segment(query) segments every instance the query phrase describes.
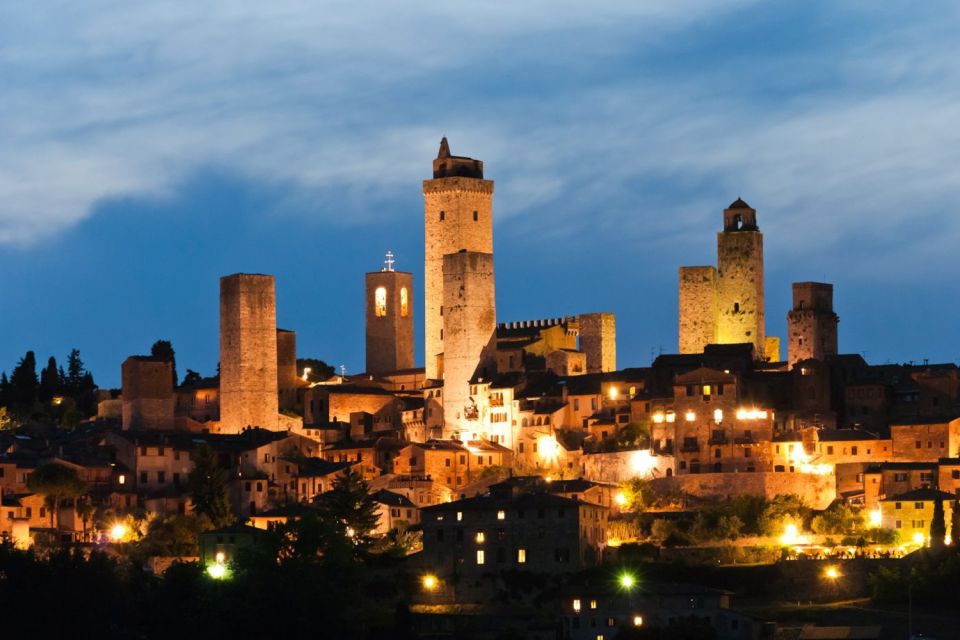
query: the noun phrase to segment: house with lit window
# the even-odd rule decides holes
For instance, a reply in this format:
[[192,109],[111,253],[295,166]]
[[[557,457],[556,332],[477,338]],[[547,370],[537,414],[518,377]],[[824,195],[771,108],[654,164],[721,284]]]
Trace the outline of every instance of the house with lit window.
[[943,505],[946,530],[948,535],[952,536],[951,528],[953,505],[957,499],[955,495],[932,488],[923,488],[909,491],[884,498],[880,500],[881,527],[899,532],[903,544],[927,544],[930,540],[931,523],[933,519],[936,501],[941,501]]
[[505,570],[520,570],[545,573],[574,572],[599,562],[606,539],[609,511],[607,507],[540,491],[530,491],[508,484],[493,485],[487,494],[429,507],[422,510],[423,547],[422,562],[427,569],[441,576],[479,577],[498,573]]

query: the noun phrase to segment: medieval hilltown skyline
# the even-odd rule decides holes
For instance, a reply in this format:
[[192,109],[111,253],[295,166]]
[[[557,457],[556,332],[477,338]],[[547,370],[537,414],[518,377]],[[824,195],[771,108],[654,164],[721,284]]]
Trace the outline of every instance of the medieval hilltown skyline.
[[6,631],[23,638],[340,638],[414,640],[941,640],[960,635],[960,337],[953,260],[960,234],[960,141],[957,9],[947,4],[676,2],[418,4],[198,2],[183,6],[94,0],[86,4],[0,7],[0,464],[0,603]]

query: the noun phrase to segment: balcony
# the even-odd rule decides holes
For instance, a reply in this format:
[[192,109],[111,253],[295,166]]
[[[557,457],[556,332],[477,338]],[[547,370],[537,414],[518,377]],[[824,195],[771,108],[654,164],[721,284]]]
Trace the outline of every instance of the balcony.
[[672,455],[674,451],[674,446],[672,442],[662,445],[657,442],[654,443],[653,451],[655,454],[664,455]]
[[700,447],[698,442],[694,440],[695,441],[685,441],[681,446],[680,451],[685,453],[692,452],[700,452]]
[[728,437],[724,434],[715,434],[710,437],[708,443],[711,445],[725,445],[729,443]]

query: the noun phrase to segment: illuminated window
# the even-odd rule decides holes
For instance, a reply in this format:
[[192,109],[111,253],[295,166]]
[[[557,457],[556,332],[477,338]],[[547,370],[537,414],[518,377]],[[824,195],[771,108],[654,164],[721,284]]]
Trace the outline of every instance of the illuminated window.
[[485,542],[485,533],[482,531],[478,531],[476,534],[476,540],[477,544]]
[[597,601],[595,600],[591,600],[590,603],[590,608],[592,609],[596,609],[597,607]]
[[642,616],[638,615],[635,615],[633,619],[633,624],[638,627],[643,625],[643,621]]
[[505,518],[505,511],[501,510],[497,512],[497,519],[500,520],[504,520]]
[[387,292],[385,287],[378,287],[375,291],[375,317],[385,317],[387,312]]
[[526,562],[526,550],[521,548],[522,549],[518,549],[518,551],[517,562],[522,564]]
[[578,599],[574,599],[573,602],[573,609],[574,611],[579,613],[581,609],[581,601]]
[[485,562],[485,554],[484,550],[478,550],[476,555],[477,565],[483,565]]
[[462,512],[457,511],[456,516],[457,521],[462,521],[463,517],[463,516]]
[[405,286],[400,289],[400,313],[402,317],[407,317],[409,314],[408,290]]
[[121,474],[118,478],[118,483],[122,485],[125,484],[125,475]]

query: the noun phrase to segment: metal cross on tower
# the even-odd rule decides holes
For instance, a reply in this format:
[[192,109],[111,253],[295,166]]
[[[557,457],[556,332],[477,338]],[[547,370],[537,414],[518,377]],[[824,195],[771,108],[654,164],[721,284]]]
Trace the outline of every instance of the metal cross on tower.
[[385,270],[390,272],[394,271],[393,266],[395,261],[394,258],[394,254],[389,249],[386,254],[385,262],[386,268]]

